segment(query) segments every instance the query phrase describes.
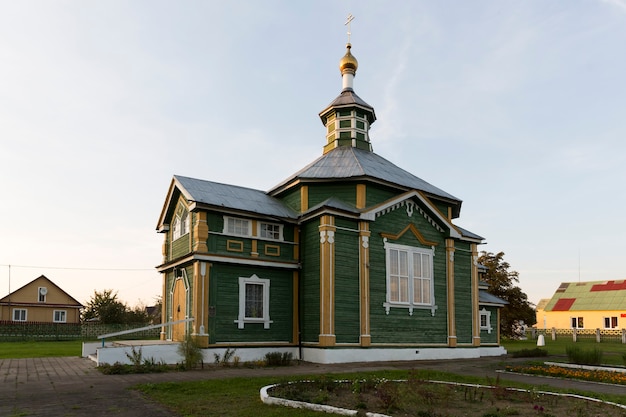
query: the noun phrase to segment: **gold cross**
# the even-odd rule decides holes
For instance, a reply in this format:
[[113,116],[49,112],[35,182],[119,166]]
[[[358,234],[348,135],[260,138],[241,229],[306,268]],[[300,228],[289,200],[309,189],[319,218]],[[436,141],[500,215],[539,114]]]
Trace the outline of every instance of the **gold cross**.
[[348,43],[350,43],[351,29],[351,23],[353,19],[354,21],[354,16],[351,14],[350,13],[347,17],[347,19],[344,25],[347,25],[348,27],[347,36],[348,34]]

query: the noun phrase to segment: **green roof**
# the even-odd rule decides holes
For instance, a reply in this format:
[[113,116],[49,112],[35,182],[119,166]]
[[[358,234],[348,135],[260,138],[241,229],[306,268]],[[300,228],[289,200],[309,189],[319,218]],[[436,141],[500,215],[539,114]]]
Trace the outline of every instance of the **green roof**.
[[546,306],[544,311],[595,311],[626,310],[626,280],[614,280],[612,281],[597,281],[566,283],[562,283],[557,290]]

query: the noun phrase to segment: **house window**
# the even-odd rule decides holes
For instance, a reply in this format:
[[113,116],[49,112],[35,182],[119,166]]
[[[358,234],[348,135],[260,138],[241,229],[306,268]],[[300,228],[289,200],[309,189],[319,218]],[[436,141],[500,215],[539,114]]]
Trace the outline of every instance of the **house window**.
[[617,316],[612,316],[614,317],[604,317],[604,328],[607,329],[613,329],[618,327],[618,320]]
[[277,224],[260,222],[259,225],[259,237],[263,238],[275,240],[283,240],[282,231],[282,225]]
[[223,234],[243,236],[251,236],[251,224],[250,220],[229,217],[225,217]]
[[65,323],[67,319],[66,311],[64,310],[54,310],[53,315],[53,322],[60,323]]
[[27,310],[25,309],[13,309],[13,321],[18,321],[23,322],[27,321]]
[[239,315],[236,321],[239,329],[243,329],[245,324],[262,323],[265,329],[269,329],[271,321],[269,315],[269,303],[270,279],[262,279],[255,275],[249,277],[239,277]]
[[483,309],[479,311],[480,315],[480,331],[484,330],[490,333],[493,329],[491,325],[491,311],[487,311],[483,306]]
[[189,216],[187,210],[182,210],[177,216],[176,214],[176,218],[174,222],[173,233],[173,239],[177,239],[189,233]]
[[584,328],[584,326],[583,317],[572,317],[571,320],[571,327],[580,329]]
[[45,287],[39,287],[38,290],[38,302],[40,302],[42,303],[46,302],[47,288]]
[[412,316],[413,308],[430,308],[434,314],[433,276],[433,267],[432,263],[433,251],[428,249],[385,243],[387,270],[386,276],[387,286],[387,302],[383,304],[388,314],[391,307],[407,308]]

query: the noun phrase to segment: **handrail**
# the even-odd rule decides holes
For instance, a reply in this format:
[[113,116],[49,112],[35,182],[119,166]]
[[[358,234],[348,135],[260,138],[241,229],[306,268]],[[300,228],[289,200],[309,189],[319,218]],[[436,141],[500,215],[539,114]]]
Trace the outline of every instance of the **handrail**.
[[106,338],[127,334],[134,333],[141,331],[148,330],[155,328],[174,325],[175,324],[194,321],[194,318],[187,318],[189,319],[184,319],[166,323],[162,324],[157,324],[134,329],[130,329],[113,333],[106,334],[97,336],[98,339],[102,339],[102,347],[104,347]]

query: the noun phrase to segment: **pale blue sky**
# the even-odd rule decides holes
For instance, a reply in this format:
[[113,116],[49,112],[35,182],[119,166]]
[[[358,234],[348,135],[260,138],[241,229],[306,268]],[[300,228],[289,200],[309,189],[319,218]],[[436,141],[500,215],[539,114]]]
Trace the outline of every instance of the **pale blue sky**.
[[161,262],[162,236],[154,231],[172,175],[176,174],[267,190],[321,155],[325,132],[318,115],[342,90],[338,62],[345,52],[347,15],[352,12],[352,51],[359,61],[354,91],[375,108],[378,119],[370,131],[374,152],[464,201],[458,224],[487,238],[483,250],[506,253],[505,259],[520,273],[520,286],[532,302],[551,296],[563,281],[626,279],[624,260],[626,221],[621,212],[626,203],[626,0],[424,1],[26,1],[0,0],[0,186],[3,192],[0,207],[0,297],[8,293],[9,264],[12,291],[43,274],[85,303],[95,290],[114,289],[128,304],[151,303],[161,292],[161,279],[153,267]]

